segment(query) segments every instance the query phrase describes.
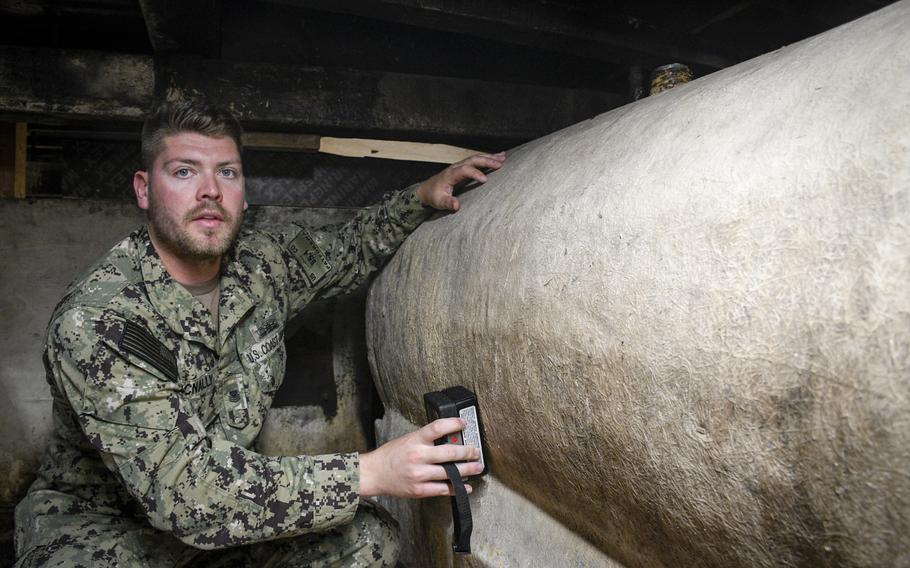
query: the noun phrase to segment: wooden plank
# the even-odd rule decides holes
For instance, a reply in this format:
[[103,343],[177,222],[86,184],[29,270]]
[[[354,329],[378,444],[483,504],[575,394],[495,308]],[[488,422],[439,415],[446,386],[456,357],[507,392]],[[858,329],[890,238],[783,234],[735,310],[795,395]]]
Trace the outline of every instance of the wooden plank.
[[14,140],[14,186],[13,197],[22,199],[26,197],[26,175],[27,153],[27,124],[23,122],[17,122],[15,125]]
[[320,144],[320,139],[319,135],[305,134],[262,132],[245,132],[243,136],[243,144],[244,148],[269,150],[290,151],[309,151],[314,152],[319,150]]
[[444,144],[353,138],[322,137],[318,135],[310,134],[277,133],[265,132],[245,132],[243,138],[243,148],[264,150],[318,152],[348,157],[363,157],[448,164],[456,162],[480,152],[478,151]]
[[448,145],[398,141],[345,138],[321,137],[319,147],[320,152],[342,156],[355,157],[366,157],[449,164],[462,160],[472,155],[479,153],[479,151]]

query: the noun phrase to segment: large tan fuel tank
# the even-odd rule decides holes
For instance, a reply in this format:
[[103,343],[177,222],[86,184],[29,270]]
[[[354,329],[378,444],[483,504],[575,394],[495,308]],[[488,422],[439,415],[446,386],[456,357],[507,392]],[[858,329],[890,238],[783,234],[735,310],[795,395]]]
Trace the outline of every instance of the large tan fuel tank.
[[910,32],[910,3],[903,1],[845,26],[592,119],[515,149],[488,184],[464,193],[462,211],[427,222],[410,238],[370,290],[367,328],[373,370],[386,404],[416,424],[423,422],[422,393],[461,383],[479,394],[494,476],[627,566],[910,566]]

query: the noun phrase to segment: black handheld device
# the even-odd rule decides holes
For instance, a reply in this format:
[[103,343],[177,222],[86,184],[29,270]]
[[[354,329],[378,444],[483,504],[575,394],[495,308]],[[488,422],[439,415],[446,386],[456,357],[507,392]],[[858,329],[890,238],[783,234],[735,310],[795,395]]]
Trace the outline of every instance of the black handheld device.
[[488,467],[484,458],[483,438],[479,407],[476,396],[471,390],[461,386],[454,386],[443,390],[426,393],[424,399],[428,422],[441,418],[460,417],[465,423],[465,430],[436,440],[436,446],[448,443],[474,446],[480,450],[480,462],[483,466],[483,471],[478,476],[485,475],[488,471]]
[[[465,423],[464,430],[435,440],[436,445],[449,444],[471,445],[480,449],[480,460],[484,470],[478,475],[485,475],[488,471],[488,465],[484,458],[483,433],[479,407],[476,396],[473,392],[463,386],[454,386],[443,390],[426,393],[424,399],[428,422],[441,418],[460,417]],[[453,525],[454,525],[453,548],[454,552],[460,554],[470,554],[470,538],[473,526],[469,500],[461,477],[454,462],[442,464],[445,469],[455,493],[452,499]]]

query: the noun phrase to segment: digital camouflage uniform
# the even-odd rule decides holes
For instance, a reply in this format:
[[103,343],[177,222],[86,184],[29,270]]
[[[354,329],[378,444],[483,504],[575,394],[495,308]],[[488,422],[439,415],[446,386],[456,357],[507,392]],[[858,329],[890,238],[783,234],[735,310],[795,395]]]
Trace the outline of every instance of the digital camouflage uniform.
[[332,565],[346,554],[345,563],[368,564],[396,556],[396,530],[387,517],[359,500],[359,463],[357,453],[271,457],[254,452],[254,443],[285,371],[284,324],[311,301],[353,290],[384,262],[428,214],[412,188],[390,196],[343,224],[312,230],[294,225],[275,234],[244,230],[223,260],[218,328],[208,310],[166,272],[144,228],[136,231],[116,246],[82,280],[71,286],[50,319],[44,360],[53,399],[53,437],[37,479],[16,511],[17,566],[276,566],[292,559],[300,565]]

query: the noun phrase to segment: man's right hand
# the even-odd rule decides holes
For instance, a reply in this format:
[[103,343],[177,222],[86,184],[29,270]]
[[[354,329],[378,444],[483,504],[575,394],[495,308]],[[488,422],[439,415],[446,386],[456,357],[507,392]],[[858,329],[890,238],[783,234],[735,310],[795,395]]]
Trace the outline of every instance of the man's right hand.
[[442,171],[421,183],[416,191],[416,195],[420,202],[435,209],[457,211],[460,207],[460,201],[452,195],[456,186],[469,180],[473,180],[479,183],[485,183],[488,179],[483,170],[497,170],[501,168],[506,158],[505,152],[500,152],[496,154],[477,154],[451,165]]
[[[406,498],[421,498],[454,494],[451,486],[443,480],[448,479],[445,470],[440,464],[448,462],[467,462],[456,464],[462,477],[481,473],[483,468],[479,461],[480,453],[476,447],[451,444],[435,446],[434,441],[439,438],[463,430],[464,422],[459,418],[443,418],[435,421],[414,432],[392,440],[373,451],[360,455],[360,494],[364,497],[387,495]],[[466,490],[471,491],[470,485]]]

